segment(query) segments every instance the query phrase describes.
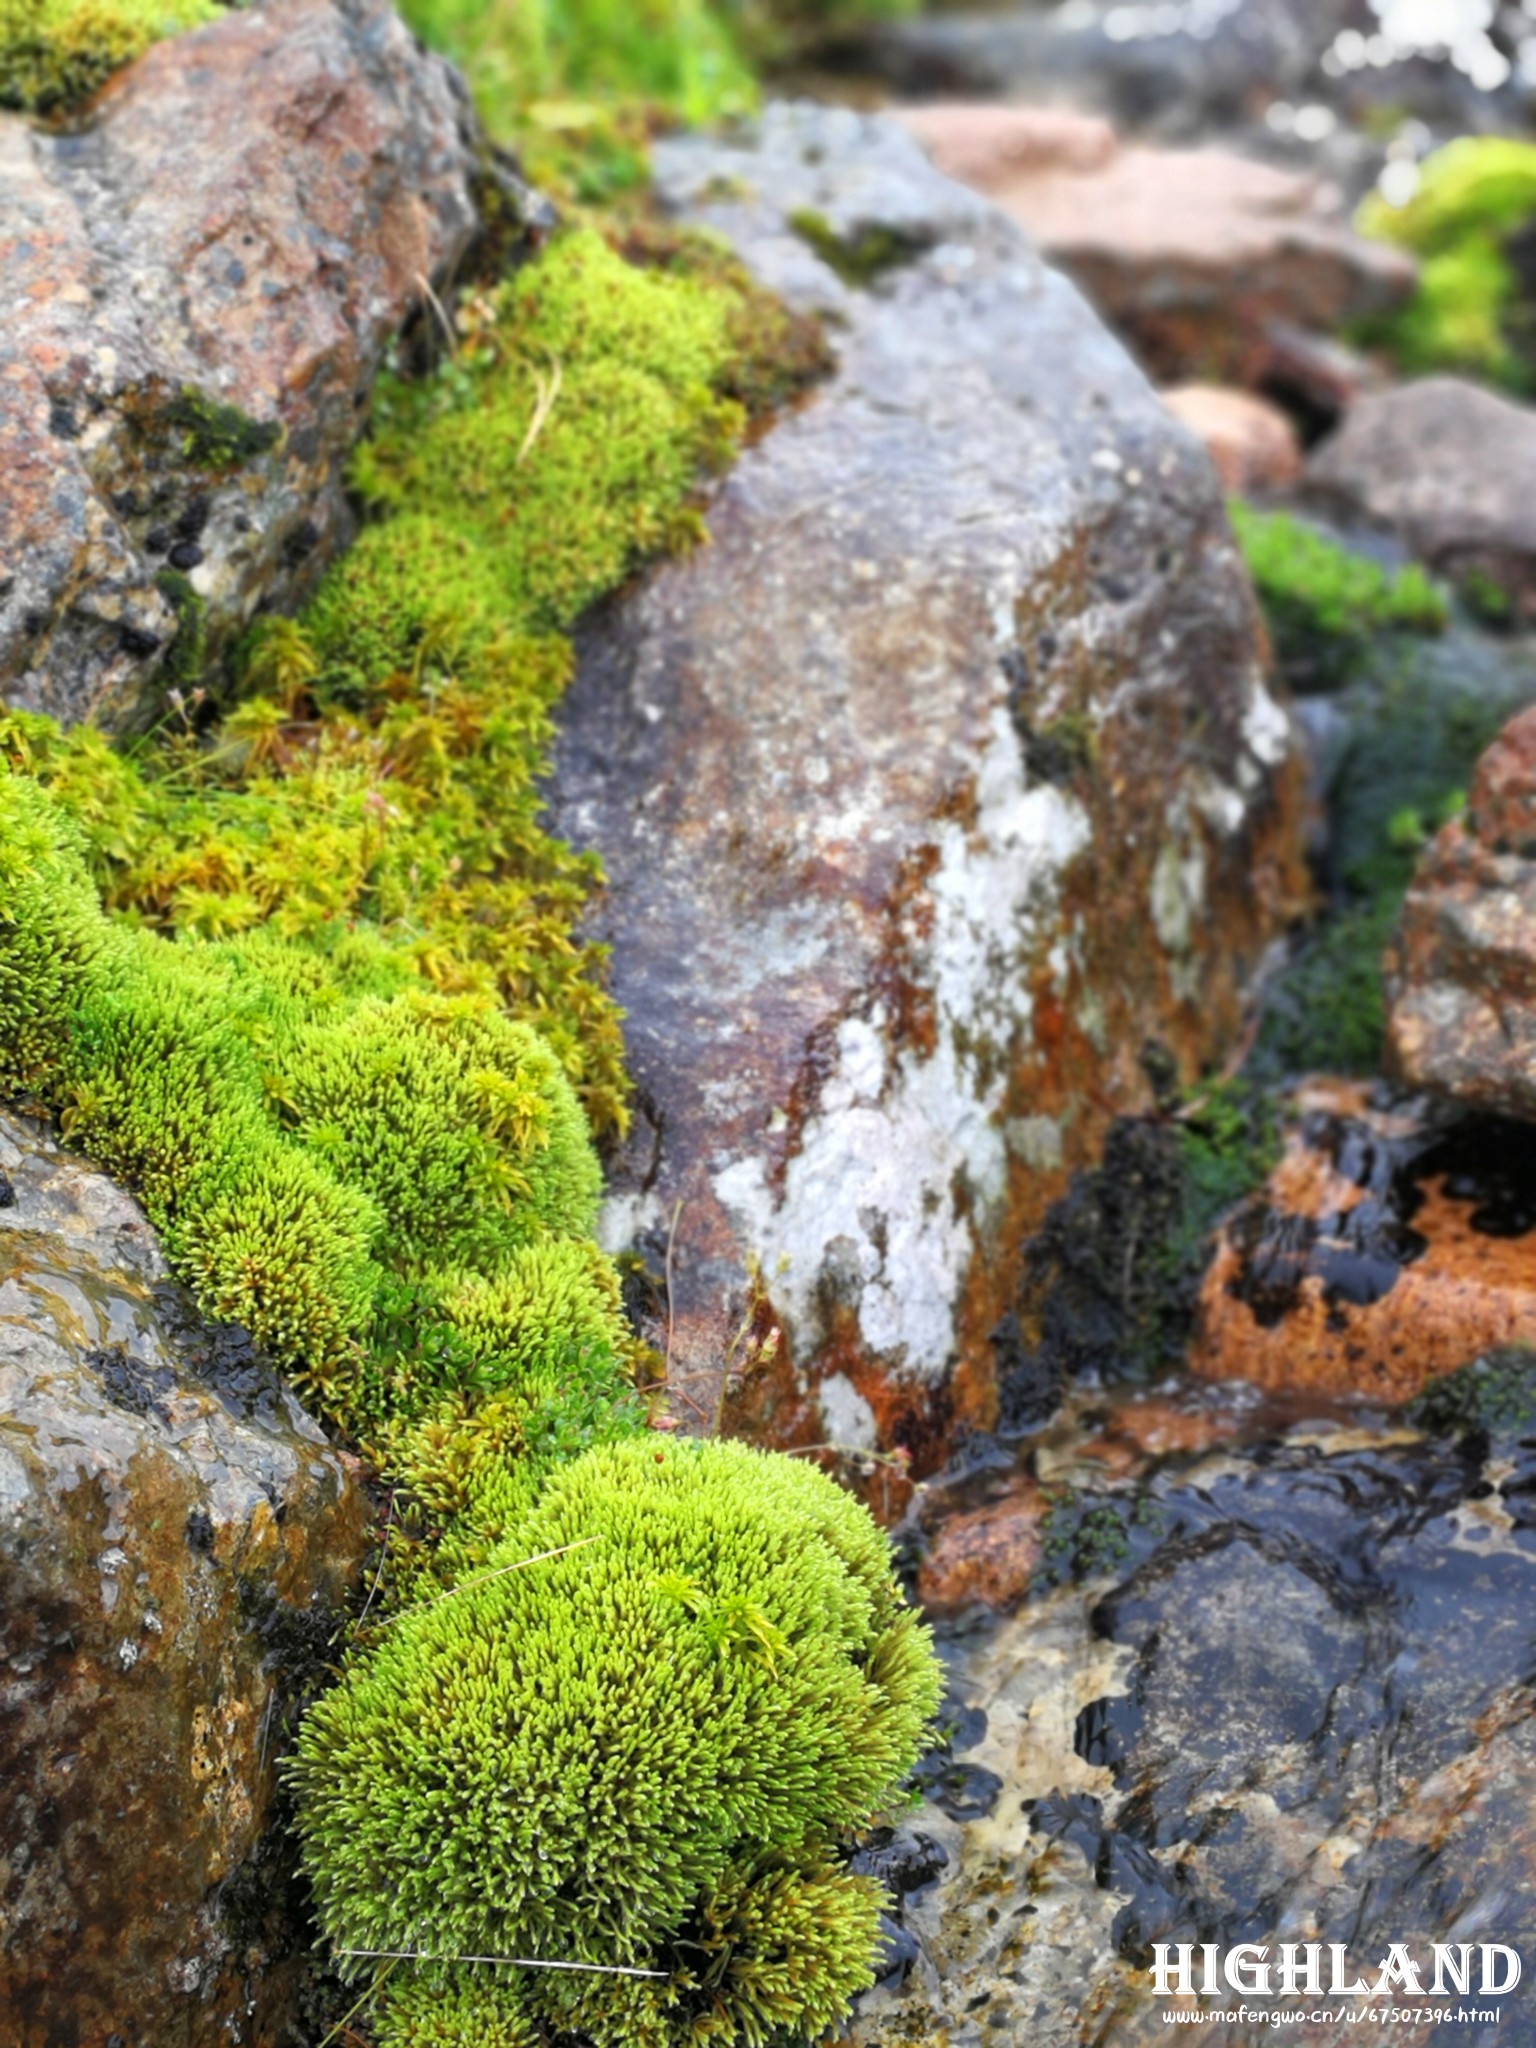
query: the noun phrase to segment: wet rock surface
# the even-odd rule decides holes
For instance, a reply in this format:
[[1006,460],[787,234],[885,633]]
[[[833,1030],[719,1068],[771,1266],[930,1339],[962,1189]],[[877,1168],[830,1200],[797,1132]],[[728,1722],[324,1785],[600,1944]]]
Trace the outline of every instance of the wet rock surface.
[[[932,1796],[912,1823],[948,1856],[934,1886],[898,1904],[907,1966],[861,2002],[852,2037],[865,2048],[977,2048],[996,2041],[1133,2043],[1165,2038],[1166,2001],[1152,1998],[1145,1968],[1153,1942],[1340,1941],[1367,1984],[1391,1942],[1529,1942],[1536,1931],[1531,1790],[1536,1741],[1526,1628],[1536,1560],[1529,1496],[1536,1481],[1536,1439],[1478,1429],[1438,1438],[1382,1420],[1290,1420],[1274,1409],[1233,1410],[1211,1389],[1213,1411],[1238,1440],[1213,1454],[1155,1459],[1118,1486],[1072,1496],[1078,1518],[1109,1517],[1118,1530],[1001,1623],[971,1614],[941,1626],[954,1699],[969,1705],[971,1726],[952,1744],[947,1768],[990,1774],[996,1789],[988,1811],[956,1819]],[[1488,2026],[1429,2021],[1390,2029],[1394,2040],[1508,2042],[1536,2028],[1531,1989],[1522,1984]],[[1316,2008],[1318,2000],[1206,1999],[1204,2037],[1236,2047],[1276,2038],[1267,2020],[1236,2018],[1237,2005]],[[1361,2038],[1353,1999],[1324,2000],[1336,2017],[1286,2028],[1286,2037],[1327,2044]],[[1525,1366],[1526,1414],[1536,1386]]]
[[1192,1370],[1207,1377],[1244,1379],[1273,1392],[1298,1389],[1407,1401],[1433,1380],[1501,1347],[1536,1344],[1536,1147],[1527,1128],[1505,1121],[1448,1116],[1424,1103],[1356,1089],[1319,1086],[1304,1092],[1285,1156],[1263,1191],[1225,1225],[1202,1288]]
[[666,143],[656,153],[659,188],[672,209],[717,231],[794,304],[833,315],[838,374],[747,453],[709,505],[710,548],[655,573],[590,627],[563,716],[552,808],[555,830],[600,852],[610,881],[593,929],[609,942],[642,1114],[615,1171],[605,1230],[671,1274],[671,1381],[691,1422],[935,1463],[957,1423],[996,1412],[997,1328],[1011,1297],[1017,1249],[1074,1162],[1091,1156],[1112,1107],[1144,1091],[1132,1049],[1153,1029],[1192,1065],[1236,1023],[1238,984],[1290,900],[1294,822],[1286,720],[1261,680],[1253,613],[1208,465],[1066,283],[1043,267],[998,212],[936,174],[896,125],[813,109],[778,109],[746,144]]
[[288,2036],[306,1936],[290,1919],[282,1849],[261,1835],[272,1819],[275,1769],[288,1704],[323,1665],[360,1563],[370,1518],[351,1463],[333,1449],[240,1333],[203,1328],[167,1274],[143,1213],[105,1178],[61,1154],[34,1126],[0,1113],[0,1711],[0,2032],[9,2048],[58,2048],[115,2041],[123,2048],[272,2048]]
[[[1323,334],[1402,302],[1414,287],[1414,265],[1399,252],[1357,236],[1347,227],[1340,196],[1315,178],[1214,149],[1182,151],[1119,144],[1092,157],[1085,148],[1011,159],[1001,150],[964,159],[954,132],[956,109],[938,143],[1020,225],[1046,258],[1066,271],[1152,374],[1164,380],[1213,380],[1257,387],[1296,367],[1287,329]],[[932,117],[918,114],[917,133],[932,127]]]
[[1389,1030],[1392,1057],[1408,1081],[1521,1117],[1536,1116],[1536,709],[1526,709],[1513,718],[1477,766],[1466,814],[1445,825],[1421,861],[1408,894],[1388,962]]
[[1307,466],[1307,487],[1326,503],[1396,533],[1426,562],[1455,582],[1474,580],[1501,594],[1512,617],[1527,624],[1536,620],[1536,514],[1529,482],[1536,465],[1536,411],[1457,377],[1426,377],[1359,399],[1340,430],[1318,449]]
[[159,712],[166,688],[199,672],[262,603],[296,603],[351,532],[340,476],[385,347],[427,288],[462,258],[474,230],[478,143],[461,85],[445,64],[423,52],[384,0],[270,0],[151,50],[107,87],[83,128],[53,134],[0,114],[0,263],[8,288],[0,367],[0,698],[71,721],[142,724]]

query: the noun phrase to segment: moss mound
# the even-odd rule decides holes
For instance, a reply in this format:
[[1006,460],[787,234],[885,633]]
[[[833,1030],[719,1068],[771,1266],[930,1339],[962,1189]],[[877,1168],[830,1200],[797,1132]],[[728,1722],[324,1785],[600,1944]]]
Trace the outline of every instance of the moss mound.
[[156,41],[212,19],[223,10],[216,0],[0,0],[0,106],[46,114],[80,102]]
[[[307,1719],[294,1769],[306,1855],[324,1928],[338,1949],[413,1950],[435,1960],[481,1955],[659,1969],[653,1980],[481,1968],[440,2001],[409,1978],[390,1997],[384,2041],[515,2039],[520,2016],[613,2048],[700,2040],[815,2040],[870,1974],[879,1890],[836,1869],[835,1844],[892,1800],[938,1700],[938,1671],[922,1628],[893,1585],[887,1543],[864,1509],[810,1467],[728,1443],[656,1445],[653,1440],[594,1450],[556,1474],[459,1589],[407,1611]],[[420,2032],[423,1998],[443,2032]]]
[[[1363,203],[1357,219],[1362,231],[1411,250],[1421,260],[1419,288],[1405,309],[1365,330],[1362,338],[1388,347],[1405,373],[1461,368],[1521,391],[1536,389],[1536,306],[1529,295],[1529,255],[1536,246],[1536,144],[1498,137],[1465,137],[1436,150],[1421,166],[1418,190],[1405,205],[1392,207],[1376,193]],[[1513,260],[1518,247],[1527,251],[1524,266]]]

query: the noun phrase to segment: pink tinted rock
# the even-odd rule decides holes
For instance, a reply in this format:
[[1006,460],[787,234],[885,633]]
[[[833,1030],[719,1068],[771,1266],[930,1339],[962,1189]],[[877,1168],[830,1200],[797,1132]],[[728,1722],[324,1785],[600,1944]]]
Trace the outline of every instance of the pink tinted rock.
[[1184,385],[1160,392],[1163,405],[1203,443],[1224,491],[1241,495],[1280,491],[1294,484],[1301,472],[1301,452],[1295,428],[1281,408],[1254,394],[1212,385]]
[[153,715],[187,584],[200,604],[209,651],[216,653],[262,600],[296,600],[350,532],[340,477],[385,348],[426,288],[462,258],[476,227],[477,132],[459,81],[442,61],[425,53],[384,0],[270,0],[152,49],[104,90],[86,127],[58,134],[0,115],[0,262],[7,302],[0,357],[0,699],[74,720],[133,725]]
[[[1415,267],[1402,253],[1356,236],[1348,226],[1339,194],[1312,178],[1221,151],[1125,146],[1095,161],[1040,157],[1005,169],[994,155],[975,179],[1015,219],[1045,256],[1068,272],[1154,375],[1171,383],[1194,379],[1252,386],[1262,383],[1272,366],[1271,327],[1328,332],[1402,302],[1414,287]],[[1284,352],[1295,355],[1294,332]]]
[[928,104],[900,109],[897,117],[924,147],[937,168],[945,174],[987,192],[1022,170],[1064,168],[1078,173],[1096,170],[1111,160],[1119,144],[1109,121],[1059,108],[957,102]]

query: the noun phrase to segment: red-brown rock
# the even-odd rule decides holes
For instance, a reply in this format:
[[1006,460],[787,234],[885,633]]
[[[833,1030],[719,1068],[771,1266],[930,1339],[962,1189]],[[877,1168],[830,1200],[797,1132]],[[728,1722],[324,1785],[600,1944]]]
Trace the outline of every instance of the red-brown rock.
[[1387,961],[1390,1054],[1404,1079],[1510,1115],[1536,1118],[1536,712],[1522,711],[1508,724],[1478,765],[1465,815],[1444,826],[1420,860]]
[[128,724],[154,716],[172,642],[201,630],[214,654],[261,603],[295,601],[349,532],[340,478],[385,347],[428,286],[462,258],[476,225],[477,138],[462,87],[444,63],[422,51],[385,0],[272,0],[152,49],[105,89],[88,126],[58,135],[0,115],[0,264],[7,300],[0,340],[0,699],[62,717]]
[[1252,393],[1211,385],[1195,384],[1168,388],[1159,394],[1166,408],[1196,435],[1208,453],[1224,491],[1241,495],[1281,491],[1294,484],[1302,469],[1298,435],[1287,415],[1276,405]]
[[1295,375],[1295,328],[1325,334],[1403,301],[1413,289],[1415,269],[1402,253],[1356,236],[1347,225],[1340,196],[1314,179],[1222,151],[1123,146],[1096,157],[1085,150],[1011,161],[1002,148],[961,148],[961,109],[948,108],[937,140],[952,165],[1014,218],[1046,257],[1069,273],[1155,376],[1169,382],[1195,379],[1257,387],[1285,362]]
[[1409,1400],[1432,1381],[1495,1349],[1536,1345],[1536,1196],[1526,1217],[1503,1185],[1510,1135],[1503,1131],[1441,1129],[1420,1110],[1387,1113],[1370,1107],[1362,1087],[1319,1083],[1303,1095],[1284,1156],[1262,1194],[1225,1227],[1202,1288],[1191,1369],[1205,1378],[1248,1381],[1270,1391]]
[[999,1611],[1015,1605],[1027,1591],[1040,1555],[1040,1526],[1048,1505],[1032,1481],[1018,1480],[997,1500],[944,1522],[921,1567],[917,1590],[919,1601],[929,1613],[946,1615],[977,1603]]

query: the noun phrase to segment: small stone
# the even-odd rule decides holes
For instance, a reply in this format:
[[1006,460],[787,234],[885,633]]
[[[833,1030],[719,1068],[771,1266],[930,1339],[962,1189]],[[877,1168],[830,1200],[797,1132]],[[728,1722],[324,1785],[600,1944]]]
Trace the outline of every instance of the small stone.
[[952,1613],[977,1603],[1002,1612],[1017,1603],[1027,1591],[1040,1554],[1040,1525],[1047,1506],[1034,1483],[1021,1480],[997,1501],[946,1520],[921,1568],[917,1589],[919,1601],[930,1614]]
[[1223,387],[1197,384],[1172,387],[1159,394],[1166,408],[1196,435],[1206,449],[1224,491],[1242,496],[1282,491],[1293,484],[1301,472],[1301,453],[1297,432],[1286,414],[1271,402],[1253,394]]
[[1536,495],[1530,484],[1536,472],[1536,410],[1458,378],[1445,376],[1417,380],[1357,401],[1337,433],[1319,446],[1307,465],[1307,487],[1331,505],[1389,528],[1431,567],[1458,583],[1470,584],[1483,601],[1503,602],[1514,620],[1536,621]]

